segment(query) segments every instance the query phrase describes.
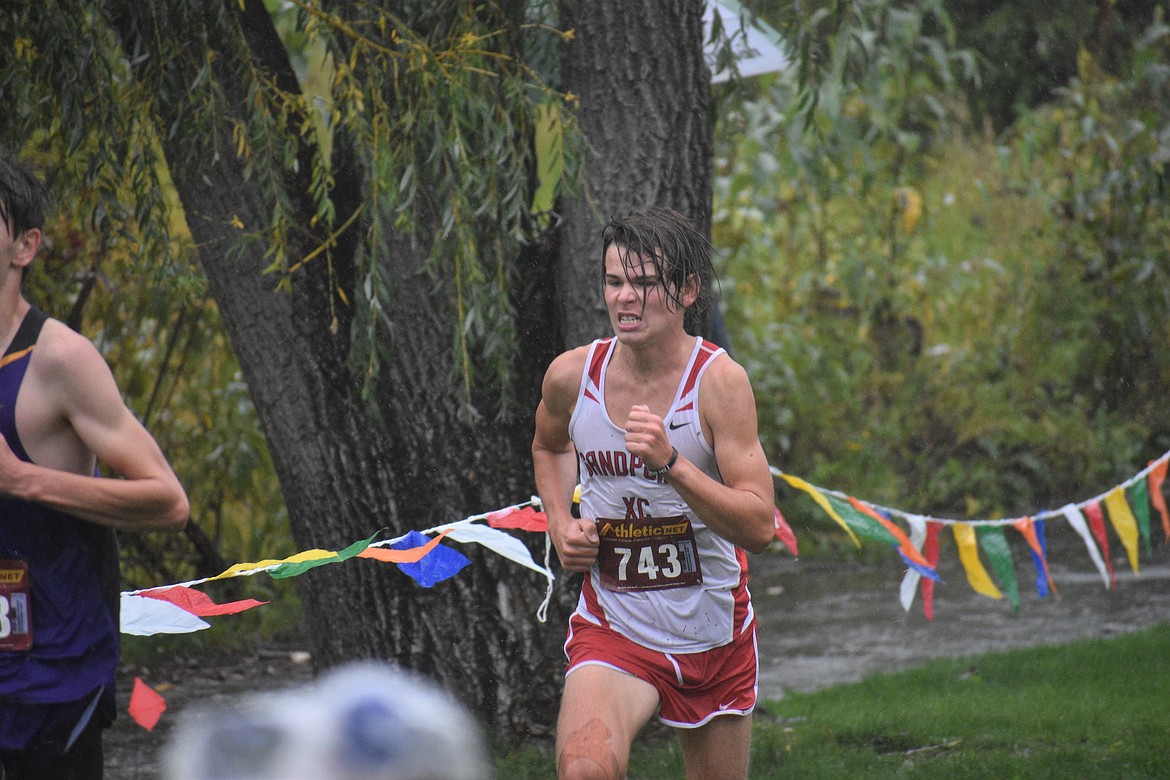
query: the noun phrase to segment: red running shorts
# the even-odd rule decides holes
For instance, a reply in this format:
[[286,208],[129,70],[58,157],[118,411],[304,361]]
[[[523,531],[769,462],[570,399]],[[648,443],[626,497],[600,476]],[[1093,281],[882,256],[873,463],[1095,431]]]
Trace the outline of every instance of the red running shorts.
[[648,649],[606,627],[596,625],[575,614],[570,619],[565,651],[569,661],[567,674],[584,665],[602,665],[631,675],[652,685],[660,695],[659,720],[670,727],[695,728],[722,714],[746,715],[752,712],[756,703],[758,684],[758,656],[755,619],[728,644],[705,652],[685,654],[670,654]]

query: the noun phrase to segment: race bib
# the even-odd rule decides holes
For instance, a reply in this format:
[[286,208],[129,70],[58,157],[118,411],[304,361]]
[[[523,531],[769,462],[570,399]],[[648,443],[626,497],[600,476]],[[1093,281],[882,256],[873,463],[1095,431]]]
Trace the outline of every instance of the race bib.
[[598,563],[602,587],[616,592],[661,590],[702,584],[702,577],[693,528],[688,518],[684,516],[617,520],[600,518],[595,521],[599,536]]
[[30,583],[27,562],[20,560],[0,560],[0,651],[28,651],[32,645],[32,631],[30,615]]

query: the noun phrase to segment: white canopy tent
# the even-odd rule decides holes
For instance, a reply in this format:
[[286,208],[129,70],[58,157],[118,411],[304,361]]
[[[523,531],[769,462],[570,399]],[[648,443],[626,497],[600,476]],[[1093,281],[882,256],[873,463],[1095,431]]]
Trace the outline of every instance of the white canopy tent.
[[711,43],[712,29],[716,12],[722,24],[724,43],[730,43],[740,77],[748,77],[786,70],[791,64],[780,35],[771,27],[759,19],[750,22],[747,14],[735,0],[719,0],[719,2],[708,2],[704,12],[704,37],[707,59],[712,71],[712,83],[720,83],[728,80],[732,74],[725,68],[716,71],[716,52],[720,43]]

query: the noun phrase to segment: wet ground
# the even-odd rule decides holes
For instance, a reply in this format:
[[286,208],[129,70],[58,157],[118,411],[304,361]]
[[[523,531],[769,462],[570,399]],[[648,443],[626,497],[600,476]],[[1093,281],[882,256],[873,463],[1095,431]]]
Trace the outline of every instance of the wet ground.
[[[944,553],[938,570],[946,583],[936,588],[934,621],[926,621],[918,598],[907,613],[899,602],[899,587],[904,569],[896,555],[869,565],[791,559],[787,554],[770,553],[752,558],[752,594],[760,620],[761,694],[764,699],[782,697],[786,691],[811,691],[837,683],[856,681],[872,674],[908,668],[937,658],[962,656],[1095,637],[1109,637],[1170,621],[1170,548],[1162,545],[1149,558],[1143,553],[1140,576],[1132,574],[1123,556],[1113,559],[1119,586],[1107,590],[1081,547],[1074,545],[1050,552],[1050,566],[1060,595],[1039,599],[1032,585],[1031,565],[1016,558],[1022,605],[1017,613],[1006,599],[996,601],[973,593],[953,554]],[[244,692],[285,687],[309,680],[311,671],[304,648],[296,643],[269,647],[248,655],[179,654],[149,667],[125,665],[118,686],[123,708],[137,674],[166,697],[169,709],[153,732],[144,731],[122,712],[107,738],[107,777],[113,780],[156,780],[162,776],[158,758],[179,712],[192,703],[209,704],[228,701]]]
[[1050,570],[1059,594],[1038,598],[1031,563],[1015,560],[1022,606],[1017,613],[1007,599],[993,600],[973,592],[958,562],[940,561],[939,572],[946,584],[936,586],[934,621],[925,619],[920,598],[916,598],[909,612],[903,610],[898,594],[904,568],[892,552],[888,565],[866,566],[796,561],[787,556],[761,556],[753,561],[752,592],[760,622],[761,697],[778,699],[786,691],[810,691],[841,682],[857,681],[872,674],[911,667],[938,658],[954,657],[1097,637],[1109,637],[1170,621],[1170,548],[1161,546],[1150,559],[1144,556],[1136,576],[1123,557],[1113,560],[1118,588],[1107,590],[1083,549],[1067,547],[1058,555],[1050,554]]

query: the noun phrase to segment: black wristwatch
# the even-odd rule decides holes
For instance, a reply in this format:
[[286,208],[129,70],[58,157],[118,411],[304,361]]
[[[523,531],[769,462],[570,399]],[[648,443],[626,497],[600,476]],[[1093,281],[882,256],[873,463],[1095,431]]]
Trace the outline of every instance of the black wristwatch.
[[654,469],[647,468],[647,473],[652,477],[656,478],[664,476],[670,471],[677,461],[678,456],[678,452],[677,448],[672,447],[672,453],[670,458],[666,464],[660,468]]

